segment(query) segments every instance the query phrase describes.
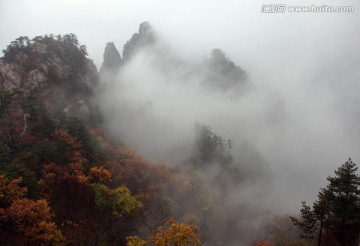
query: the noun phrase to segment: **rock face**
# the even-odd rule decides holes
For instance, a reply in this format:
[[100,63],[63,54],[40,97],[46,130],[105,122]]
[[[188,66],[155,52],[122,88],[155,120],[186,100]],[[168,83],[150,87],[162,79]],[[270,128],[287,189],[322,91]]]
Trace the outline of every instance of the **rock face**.
[[20,86],[21,82],[21,78],[20,73],[17,72],[20,70],[19,66],[18,66],[14,64],[10,64],[6,63],[3,59],[0,59],[0,88],[3,90],[12,90]]
[[134,54],[141,48],[152,45],[156,42],[156,36],[151,26],[148,22],[144,22],[140,24],[138,33],[133,34],[133,35],[130,40],[126,42],[124,46],[123,55],[123,59],[126,61],[133,57]]
[[[21,37],[12,42],[4,51],[4,55],[0,60],[0,92],[16,92],[21,94],[34,96],[45,105],[50,112],[65,108],[72,104],[72,109],[78,106],[83,108],[92,100],[93,90],[99,81],[99,76],[95,65],[87,56],[86,46],[80,44],[74,34],[68,34],[63,36],[38,36],[31,40],[26,37]],[[79,99],[83,104],[76,103]]]
[[125,43],[123,50],[123,59],[112,41],[106,45],[103,57],[103,62],[99,72],[101,80],[104,84],[110,83],[116,79],[117,75],[120,70],[121,66],[127,62],[136,55],[137,52],[144,48],[152,45],[156,43],[156,37],[152,27],[148,22],[144,22],[140,24],[138,32],[133,34],[131,38]]
[[[156,66],[160,70],[162,74],[169,74],[170,77],[182,76],[185,78],[179,78],[179,80],[190,78],[199,81],[204,88],[221,92],[234,89],[238,92],[244,90],[249,84],[247,81],[247,73],[228,58],[222,50],[218,49],[212,50],[210,58],[201,63],[194,64],[177,57],[167,46],[157,38],[156,32],[148,22],[144,22],[140,24],[138,32],[133,34],[131,38],[124,44],[122,60],[118,51],[113,43],[108,43],[105,48],[104,61],[100,70],[100,74],[102,82],[108,82],[117,81],[117,76],[120,68],[134,58],[137,53],[143,51]],[[139,71],[142,69],[139,66]]]
[[[86,46],[79,46],[76,36],[72,34],[70,41],[68,35],[60,36],[56,38],[52,36],[38,37],[30,41],[27,37],[21,37],[11,43],[4,52],[4,57],[0,59],[0,89],[5,91],[17,89],[25,91],[39,89],[54,85],[61,86],[65,88],[74,87],[75,91],[96,85],[98,82],[98,75],[96,67],[90,59],[86,58]],[[24,38],[26,42],[21,42]]]
[[101,77],[108,73],[116,73],[120,67],[122,62],[122,60],[119,52],[115,46],[113,42],[108,42],[110,43],[107,43],[103,57],[103,62],[99,72]]
[[246,72],[239,67],[227,57],[223,51],[219,49],[214,49],[211,53],[210,59],[205,62],[208,70],[208,74],[206,80],[209,86],[226,90],[235,86],[245,83],[247,76]]

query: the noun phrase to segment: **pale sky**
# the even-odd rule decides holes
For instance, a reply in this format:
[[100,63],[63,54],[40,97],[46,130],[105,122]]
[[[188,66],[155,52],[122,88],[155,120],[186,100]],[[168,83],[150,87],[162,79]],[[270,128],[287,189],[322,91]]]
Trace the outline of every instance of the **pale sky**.
[[0,0],[0,48],[2,49],[13,40],[22,35],[32,37],[51,33],[58,34],[74,33],[79,37],[80,42],[88,46],[89,55],[99,67],[102,61],[102,55],[106,42],[114,41],[119,50],[137,29],[139,24],[143,21],[149,21],[168,42],[182,55],[200,58],[209,53],[212,48],[221,48],[237,62],[242,62],[242,57],[246,57],[248,63],[272,62],[276,58],[284,59],[290,53],[298,53],[300,49],[310,49],[315,46],[321,46],[326,42],[340,41],[345,42],[359,40],[360,10],[360,5],[358,1],[285,1],[288,6],[293,5],[346,5],[355,6],[355,13],[288,13],[266,14],[261,12],[261,6],[273,3],[268,1],[204,0],[185,0],[179,1],[157,0],[9,0]]

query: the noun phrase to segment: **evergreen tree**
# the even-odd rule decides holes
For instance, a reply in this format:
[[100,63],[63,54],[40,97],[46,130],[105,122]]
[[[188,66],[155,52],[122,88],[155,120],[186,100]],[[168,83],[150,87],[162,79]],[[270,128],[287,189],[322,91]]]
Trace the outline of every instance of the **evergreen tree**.
[[301,218],[298,219],[294,217],[290,217],[294,225],[299,227],[300,228],[302,232],[300,236],[308,241],[312,241],[315,237],[315,234],[318,229],[318,220],[316,215],[314,211],[310,206],[306,205],[305,201],[302,202],[302,207],[300,211],[301,213]]
[[318,245],[322,245],[322,235],[325,228],[326,235],[326,243],[330,234],[337,239],[338,239],[342,246],[355,245],[356,241],[359,240],[360,224],[360,192],[359,188],[360,184],[360,176],[356,173],[359,167],[349,159],[336,170],[334,177],[329,177],[326,179],[330,182],[325,189],[321,189],[318,195],[318,200],[313,204],[313,208],[309,208],[304,201],[301,211],[301,220],[292,217],[292,222],[302,230],[303,234],[302,236],[312,240],[315,231],[319,231],[318,240]]
[[356,173],[358,168],[354,162],[350,158],[335,171],[336,176],[326,178],[329,182],[327,188],[330,192],[330,196],[333,202],[331,223],[336,227],[340,229],[339,234],[341,242],[343,246],[350,245],[354,238],[359,235],[360,196],[360,192],[359,188],[360,182],[360,176]]
[[325,229],[326,241],[327,243],[328,239],[328,234],[330,225],[329,222],[330,215],[333,207],[333,197],[331,192],[327,189],[322,188],[318,194],[318,200],[314,202],[313,206],[313,210],[318,221],[319,228],[318,233],[318,246],[320,246],[322,241],[323,230]]

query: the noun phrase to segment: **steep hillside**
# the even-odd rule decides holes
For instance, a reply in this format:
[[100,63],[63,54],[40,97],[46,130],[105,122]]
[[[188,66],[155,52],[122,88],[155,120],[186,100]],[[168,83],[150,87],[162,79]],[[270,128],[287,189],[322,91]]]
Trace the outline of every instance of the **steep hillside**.
[[87,53],[85,45],[80,45],[75,34],[68,34],[63,36],[38,36],[31,40],[27,37],[20,37],[11,43],[4,52],[4,57],[0,59],[0,87],[2,91],[7,92],[20,91],[25,95],[35,94],[43,100],[48,109],[54,110],[60,108],[67,110],[73,107],[87,107],[85,104],[89,99],[93,93],[93,88],[98,82],[99,78],[96,67],[91,60],[86,57]]
[[[255,206],[247,201],[249,185],[259,182],[264,190],[268,184],[266,163],[256,151],[250,147],[244,148],[236,154],[245,156],[239,159],[234,157],[232,140],[226,140],[205,124],[195,124],[194,142],[188,144],[176,166],[171,163],[153,163],[145,159],[108,128],[109,112],[126,119],[132,124],[147,124],[152,119],[151,104],[147,103],[149,110],[132,112],[126,103],[122,105],[114,104],[106,108],[102,105],[105,112],[100,112],[99,108],[104,91],[120,85],[124,94],[129,93],[126,79],[117,77],[129,66],[147,56],[154,58],[152,66],[165,73],[170,82],[172,77],[181,78],[193,76],[200,81],[199,86],[204,92],[224,96],[227,90],[233,90],[240,95],[247,81],[245,72],[237,66],[219,50],[214,50],[211,57],[202,64],[190,65],[171,54],[158,43],[154,32],[148,23],[142,23],[138,32],[125,44],[122,58],[112,43],[107,44],[100,78],[94,65],[87,55],[85,46],[80,44],[74,34],[38,37],[31,40],[26,37],[20,37],[9,45],[0,59],[0,245],[149,245],[159,246],[168,245],[254,245],[271,215],[262,204]],[[146,140],[153,143],[167,137],[166,134],[160,134]],[[174,70],[180,63],[184,67],[181,74]],[[137,67],[137,75],[142,73],[142,67]],[[116,128],[123,129],[123,124],[116,124]],[[116,93],[109,100],[120,97]],[[114,111],[115,106],[125,111]],[[197,68],[203,72],[200,77]],[[160,151],[167,151],[158,147]]]
[[[22,36],[7,47],[1,60],[0,117],[0,245],[122,245],[147,241],[158,245],[157,241],[163,239],[163,234],[158,231],[161,226],[167,227],[170,231],[174,228],[188,234],[183,240],[199,244],[198,227],[194,224],[178,224],[173,219],[180,197],[191,196],[193,189],[191,184],[183,177],[164,166],[151,164],[142,158],[133,150],[110,137],[102,127],[102,118],[93,95],[98,82],[98,74],[92,62],[86,56],[86,47],[79,45],[75,35],[37,37],[32,40]],[[185,207],[176,210],[180,216],[187,214]],[[175,190],[181,190],[181,194],[171,195]],[[181,221],[191,221],[185,217]]]

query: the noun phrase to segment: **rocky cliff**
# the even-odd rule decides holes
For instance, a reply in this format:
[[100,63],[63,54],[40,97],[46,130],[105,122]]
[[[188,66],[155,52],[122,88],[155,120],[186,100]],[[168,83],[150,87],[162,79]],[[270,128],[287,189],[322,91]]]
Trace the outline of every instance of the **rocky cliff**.
[[49,35],[36,37],[31,40],[27,37],[20,37],[7,46],[7,50],[3,50],[4,55],[0,60],[0,91],[4,93],[17,91],[24,95],[35,94],[37,98],[45,104],[48,110],[52,111],[57,110],[64,110],[69,112],[79,105],[83,109],[90,100],[93,93],[93,88],[99,83],[99,76],[96,68],[94,64],[87,56],[86,45],[80,45],[75,34],[68,34],[63,36],[59,35],[57,36]]
[[107,82],[112,80],[119,70],[120,67],[122,63],[122,60],[119,52],[115,46],[114,42],[110,42],[106,45],[104,53],[103,58],[104,59],[101,67],[99,71],[99,73],[102,79],[102,81]]
[[27,90],[43,88],[47,85],[60,85],[71,84],[75,87],[85,87],[95,85],[98,81],[97,69],[91,60],[86,57],[87,53],[85,45],[80,45],[74,34],[68,34],[63,36],[38,36],[31,40],[26,37],[20,37],[7,46],[7,49],[3,51],[4,57],[0,59],[0,89],[5,90],[20,89]]
[[151,25],[147,22],[144,22],[140,24],[138,33],[134,33],[130,40],[126,42],[124,46],[123,55],[124,60],[126,61],[130,59],[135,55],[137,51],[144,47],[154,45],[157,39],[154,31]]
[[[205,59],[202,63],[195,64],[191,62],[182,59],[178,57],[170,50],[168,45],[160,42],[155,30],[147,21],[140,24],[138,32],[133,34],[131,38],[125,43],[123,51],[123,59],[121,59],[120,54],[113,43],[108,43],[105,48],[104,59],[100,72],[101,79],[106,82],[117,81],[116,76],[121,69],[121,65],[125,65],[132,61],[141,51],[144,56],[150,59],[161,73],[170,74],[172,77],[180,75],[186,78],[195,76],[194,80],[199,81],[203,87],[221,92],[234,88],[243,90],[247,84],[247,75],[245,71],[238,66],[229,58],[225,54],[222,50],[218,49],[213,50],[209,59]],[[141,66],[137,69],[141,71]],[[181,81],[183,78],[179,78]]]

